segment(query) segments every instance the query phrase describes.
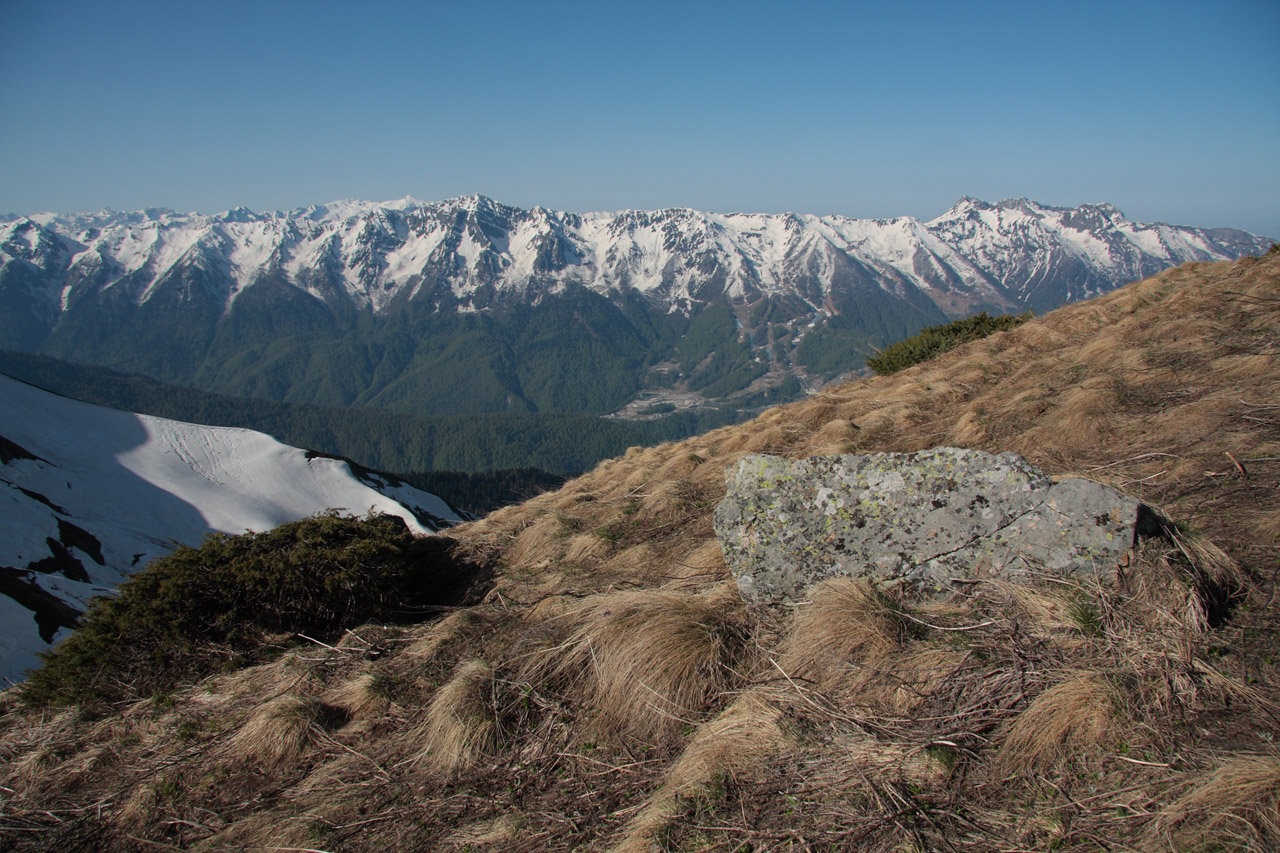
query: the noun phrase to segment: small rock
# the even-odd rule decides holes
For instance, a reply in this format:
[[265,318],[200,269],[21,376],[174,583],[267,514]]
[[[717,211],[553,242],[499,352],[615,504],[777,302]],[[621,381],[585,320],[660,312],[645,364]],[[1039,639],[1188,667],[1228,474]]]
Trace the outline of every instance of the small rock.
[[1140,503],[1092,480],[1070,479],[1055,482],[1020,456],[953,448],[938,448],[917,453],[825,456],[796,461],[768,455],[745,456],[727,475],[727,494],[714,513],[714,527],[744,600],[762,605],[798,601],[811,584],[836,575],[866,578],[924,595],[945,596],[971,581],[990,576],[1014,577],[1032,572],[1084,575],[1111,572],[1135,541]]

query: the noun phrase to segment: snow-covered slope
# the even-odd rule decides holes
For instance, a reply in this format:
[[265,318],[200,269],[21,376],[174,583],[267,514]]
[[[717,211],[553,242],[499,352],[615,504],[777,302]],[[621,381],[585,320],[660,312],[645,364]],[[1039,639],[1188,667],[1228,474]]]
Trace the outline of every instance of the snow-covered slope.
[[372,511],[400,516],[415,533],[427,533],[461,520],[443,500],[384,476],[352,468],[344,461],[312,454],[250,430],[210,427],[115,411],[64,398],[0,375],[0,612],[0,679],[19,680],[23,671],[37,664],[36,654],[65,631],[91,596],[107,592],[127,575],[181,544],[198,544],[206,533],[260,531],[332,508],[359,515]]

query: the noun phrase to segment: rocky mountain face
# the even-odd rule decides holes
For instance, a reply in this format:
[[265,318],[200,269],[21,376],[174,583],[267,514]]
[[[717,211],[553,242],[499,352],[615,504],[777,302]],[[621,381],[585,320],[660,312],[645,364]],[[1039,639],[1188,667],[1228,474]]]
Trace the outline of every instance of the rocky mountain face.
[[473,196],[441,202],[341,202],[264,215],[241,209],[210,216],[159,210],[17,217],[0,223],[0,346],[129,370],[225,392],[338,405],[374,405],[411,411],[612,411],[645,388],[690,391],[715,399],[795,375],[808,385],[860,366],[866,354],[921,327],[981,311],[1045,311],[1188,261],[1233,258],[1265,250],[1270,241],[1243,232],[1130,222],[1110,204],[1058,209],[1022,199],[990,204],[966,197],[937,219],[858,220],[834,216],[705,213],[686,209],[593,214],[522,210]]
[[355,515],[375,512],[399,516],[415,534],[435,531],[463,520],[445,501],[389,477],[287,445],[252,430],[211,427],[116,411],[65,398],[0,375],[0,592],[0,685],[21,679],[24,670],[38,665],[36,654],[67,633],[92,596],[109,593],[124,577],[182,544],[197,546],[206,534],[267,530],[333,508]]

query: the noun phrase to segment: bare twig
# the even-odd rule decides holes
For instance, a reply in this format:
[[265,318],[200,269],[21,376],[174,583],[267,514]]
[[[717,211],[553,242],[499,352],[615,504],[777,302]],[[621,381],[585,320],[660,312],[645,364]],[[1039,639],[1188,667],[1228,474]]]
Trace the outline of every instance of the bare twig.
[[1120,755],[1114,755],[1113,758],[1133,764],[1142,766],[1168,768],[1172,767],[1171,763],[1152,762],[1135,759]]
[[917,618],[904,611],[899,611],[897,615],[900,615],[918,624],[935,630],[944,631],[959,631],[959,632],[976,630],[996,624],[1004,620],[995,619],[969,626],[961,626],[951,627],[935,625]]

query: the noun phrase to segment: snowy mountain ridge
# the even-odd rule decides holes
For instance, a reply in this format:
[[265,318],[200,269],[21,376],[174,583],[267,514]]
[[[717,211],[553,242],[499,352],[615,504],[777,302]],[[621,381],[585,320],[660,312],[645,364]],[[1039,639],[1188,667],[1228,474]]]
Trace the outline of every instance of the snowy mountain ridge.
[[38,664],[34,655],[65,632],[91,596],[108,593],[119,581],[180,544],[197,545],[208,532],[262,531],[330,509],[358,515],[373,512],[399,516],[414,533],[425,534],[462,520],[442,499],[382,475],[350,467],[347,462],[291,447],[253,430],[211,427],[116,411],[64,398],[0,374],[0,596],[0,679],[21,680],[23,671]]
[[1186,262],[1221,260],[1265,252],[1271,241],[1242,232],[1131,222],[1110,204],[1064,208],[1018,199],[992,204],[966,197],[933,221],[903,217],[879,220],[795,214],[710,213],[687,209],[584,214],[512,207],[475,195],[428,204],[411,198],[381,203],[349,200],[262,215],[239,207],[214,216],[159,210],[14,217],[0,223],[0,347],[120,370],[224,394],[335,406],[366,406],[426,415],[486,412],[628,414],[631,404],[747,408],[793,398],[864,368],[866,356],[923,328],[980,312],[1045,312]]
[[484,307],[479,291],[532,295],[576,282],[601,294],[630,287],[678,312],[717,293],[749,301],[760,294],[802,294],[817,312],[844,267],[873,275],[887,292],[915,289],[949,314],[964,313],[979,304],[1015,309],[1086,298],[1110,287],[1186,261],[1226,259],[1267,247],[1267,241],[1242,232],[1132,222],[1109,203],[1061,209],[1020,198],[991,204],[967,197],[928,223],[909,217],[875,220],[805,214],[717,214],[685,209],[577,214],[543,209],[521,210],[475,195],[432,203],[410,198],[380,203],[347,200],[261,215],[240,207],[214,215],[184,214],[165,209],[16,217],[0,225],[0,264],[26,266],[30,293],[49,323],[85,292],[125,287],[137,304],[148,300],[183,268],[202,270],[204,285],[226,309],[247,289],[272,273],[327,304],[338,298],[378,314],[440,280],[466,310]]

